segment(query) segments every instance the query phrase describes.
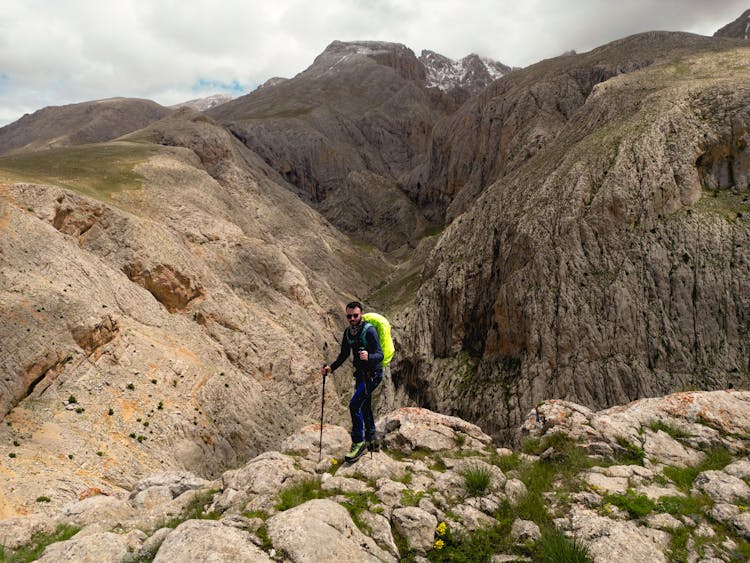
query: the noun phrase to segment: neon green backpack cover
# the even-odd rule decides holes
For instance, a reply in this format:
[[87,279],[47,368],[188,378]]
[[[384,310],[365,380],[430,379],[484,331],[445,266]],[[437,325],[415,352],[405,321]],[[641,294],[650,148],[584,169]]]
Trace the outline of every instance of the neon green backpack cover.
[[391,334],[391,326],[388,320],[383,316],[377,313],[366,313],[362,316],[364,321],[371,324],[376,328],[378,335],[380,344],[384,354],[384,358],[382,362],[382,366],[385,367],[389,364],[393,357],[395,350]]

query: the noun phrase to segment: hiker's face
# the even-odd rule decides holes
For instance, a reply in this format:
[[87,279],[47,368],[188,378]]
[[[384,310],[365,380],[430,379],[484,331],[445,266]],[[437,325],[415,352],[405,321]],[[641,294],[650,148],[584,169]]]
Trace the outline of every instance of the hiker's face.
[[358,308],[346,308],[346,316],[350,326],[357,326],[361,319],[362,310]]

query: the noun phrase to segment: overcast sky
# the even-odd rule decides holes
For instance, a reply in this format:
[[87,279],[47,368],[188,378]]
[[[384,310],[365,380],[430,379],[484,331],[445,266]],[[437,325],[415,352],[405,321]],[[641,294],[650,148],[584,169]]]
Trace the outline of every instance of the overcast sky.
[[310,65],[315,57],[333,40],[383,40],[404,43],[418,55],[424,48],[457,59],[474,52],[513,66],[525,66],[574,48],[579,53],[630,34],[652,30],[686,31],[708,35],[740,16],[750,5],[750,0],[329,0],[315,2],[308,0],[0,0],[0,127],[47,105],[59,105],[118,96],[147,98],[168,105],[220,92],[241,96],[272,76],[292,77]]

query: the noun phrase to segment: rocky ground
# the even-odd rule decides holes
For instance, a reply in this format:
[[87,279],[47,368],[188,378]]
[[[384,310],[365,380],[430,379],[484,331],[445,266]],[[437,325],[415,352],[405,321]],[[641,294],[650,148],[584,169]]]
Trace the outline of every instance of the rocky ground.
[[750,391],[683,392],[595,412],[571,402],[551,401],[540,404],[526,416],[523,452],[495,448],[489,436],[471,423],[423,409],[401,408],[379,419],[383,449],[347,466],[338,460],[348,446],[348,430],[326,424],[321,445],[318,426],[307,426],[284,441],[281,451],[268,451],[211,482],[186,472],[163,472],[144,477],[123,495],[106,495],[98,490],[79,491],[79,500],[43,513],[49,499],[38,497],[39,512],[33,515],[0,521],[1,560],[80,561],[324,561],[470,560],[505,561],[544,560],[551,553],[572,561],[741,561],[750,556],[750,459]]

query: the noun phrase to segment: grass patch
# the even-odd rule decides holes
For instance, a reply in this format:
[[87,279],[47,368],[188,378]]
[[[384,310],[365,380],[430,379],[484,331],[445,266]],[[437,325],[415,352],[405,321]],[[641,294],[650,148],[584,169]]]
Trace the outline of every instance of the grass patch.
[[664,432],[674,439],[678,440],[690,438],[691,436],[690,434],[661,421],[656,421],[649,424],[648,428],[655,432],[662,431]]
[[321,489],[321,481],[319,477],[313,477],[305,479],[286,488],[281,490],[278,494],[279,502],[275,507],[278,511],[284,511],[314,499],[325,498],[333,494]]
[[199,491],[189,502],[181,515],[167,520],[156,526],[154,530],[164,527],[175,528],[185,521],[193,519],[201,519],[218,520],[221,514],[211,511],[206,511],[207,505],[213,500],[216,490]]
[[676,496],[668,496],[662,497],[657,501],[656,506],[657,510],[668,513],[672,515],[682,515],[695,516],[703,513],[713,505],[712,500],[705,495],[699,494],[700,495]]
[[81,528],[65,524],[61,524],[53,532],[48,534],[40,533],[35,534],[29,543],[13,551],[0,547],[0,561],[7,563],[23,563],[37,560],[41,555],[46,547],[54,543],[67,540],[76,535]]
[[641,447],[631,443],[630,441],[623,437],[617,437],[617,443],[621,449],[614,457],[614,461],[619,464],[626,465],[643,465],[645,457],[645,452]]
[[733,461],[733,457],[727,448],[720,446],[706,450],[703,461],[698,465],[681,468],[681,467],[670,466],[665,468],[663,473],[668,478],[683,492],[689,492],[695,479],[699,473],[709,470],[720,470]]
[[542,536],[534,546],[533,551],[534,561],[545,563],[589,563],[593,562],[589,549],[582,543],[575,538],[569,538],[560,530],[556,528],[547,528],[542,532]]
[[134,167],[147,159],[157,151],[158,147],[145,144],[126,142],[111,142],[98,144],[59,148],[30,153],[0,157],[0,170],[10,173],[13,181],[26,181],[59,185],[96,198],[108,198],[114,192],[141,187],[142,177],[133,171]]
[[604,501],[625,511],[633,518],[639,518],[647,515],[654,511],[657,505],[655,501],[651,500],[647,495],[635,493],[632,489],[628,489],[625,494],[608,494],[604,496]]
[[425,495],[425,491],[415,491],[410,489],[406,489],[401,492],[401,504],[404,506],[418,506],[420,502]]
[[350,493],[345,495],[347,500],[341,503],[347,510],[355,524],[364,533],[368,535],[372,533],[370,526],[365,523],[361,518],[363,512],[370,510],[370,506],[377,503],[378,499],[373,492],[369,491],[365,493]]
[[428,560],[438,562],[490,562],[494,553],[512,551],[514,547],[510,539],[510,531],[511,523],[507,519],[491,527],[481,528],[470,534],[462,533],[455,533],[446,525],[442,534],[436,531],[436,538],[433,549],[427,553]]
[[491,481],[491,474],[489,468],[475,464],[474,466],[466,468],[461,474],[464,480],[464,485],[470,496],[482,496],[487,490]]

